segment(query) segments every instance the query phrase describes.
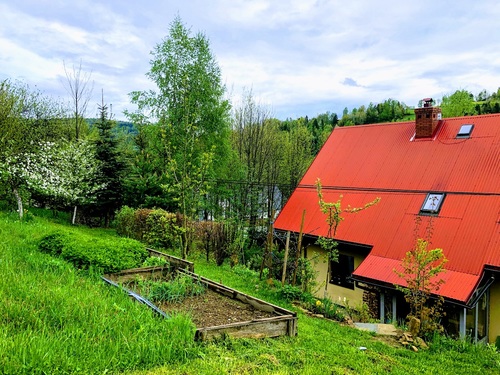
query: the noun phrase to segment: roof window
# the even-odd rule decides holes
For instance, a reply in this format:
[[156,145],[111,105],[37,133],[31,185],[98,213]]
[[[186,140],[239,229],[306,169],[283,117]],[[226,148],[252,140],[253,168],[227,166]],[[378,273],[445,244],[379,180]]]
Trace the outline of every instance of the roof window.
[[456,138],[470,138],[470,136],[474,126],[473,124],[462,124],[456,136]]
[[432,214],[437,214],[439,211],[443,202],[445,194],[443,193],[428,193],[420,211],[421,213]]

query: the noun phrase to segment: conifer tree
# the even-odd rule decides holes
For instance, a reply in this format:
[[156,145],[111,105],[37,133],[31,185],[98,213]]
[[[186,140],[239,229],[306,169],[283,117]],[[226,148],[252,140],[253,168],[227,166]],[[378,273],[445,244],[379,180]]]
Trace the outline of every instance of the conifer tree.
[[98,138],[96,142],[96,156],[100,163],[101,172],[99,176],[100,182],[104,187],[97,193],[97,208],[99,212],[99,216],[104,220],[104,225],[107,227],[115,211],[120,208],[122,202],[123,188],[123,176],[126,165],[119,155],[118,142],[114,129],[116,124],[108,114],[108,107],[104,103],[103,98],[100,105],[98,105],[100,116],[96,124],[98,132]]

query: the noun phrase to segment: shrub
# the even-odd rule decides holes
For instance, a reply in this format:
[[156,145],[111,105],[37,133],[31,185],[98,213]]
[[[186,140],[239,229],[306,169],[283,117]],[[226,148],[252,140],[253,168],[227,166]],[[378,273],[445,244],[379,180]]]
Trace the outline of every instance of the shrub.
[[146,218],[146,226],[143,234],[143,238],[150,246],[167,249],[173,248],[177,243],[180,233],[180,224],[179,226],[177,215],[173,214],[161,209],[157,209],[149,212]]
[[117,233],[121,236],[127,237],[134,238],[135,214],[135,210],[127,206],[123,206],[116,214],[115,219],[115,225]]
[[144,236],[147,231],[147,218],[149,214],[152,210],[150,209],[139,209],[134,212],[134,221],[133,232],[134,230],[133,238],[139,240],[143,240]]
[[76,234],[69,232],[58,231],[45,236],[41,239],[38,245],[39,250],[54,255],[60,255],[66,260],[74,264],[78,268],[86,269],[92,267],[99,268],[103,273],[116,272],[125,269],[138,267],[148,255],[144,245],[132,239],[124,238],[98,238],[80,233]]
[[67,234],[60,231],[54,232],[43,237],[40,241],[38,245],[39,250],[46,253],[50,254],[54,256],[60,255],[62,251],[67,240],[68,236]]
[[302,299],[302,294],[303,294],[300,288],[289,284],[286,284],[280,288],[279,291],[279,296],[283,298],[289,302]]
[[205,252],[207,261],[209,260],[211,254],[213,254],[217,265],[221,266],[227,258],[231,258],[233,266],[238,263],[238,226],[228,222],[204,221],[193,223],[195,237]]

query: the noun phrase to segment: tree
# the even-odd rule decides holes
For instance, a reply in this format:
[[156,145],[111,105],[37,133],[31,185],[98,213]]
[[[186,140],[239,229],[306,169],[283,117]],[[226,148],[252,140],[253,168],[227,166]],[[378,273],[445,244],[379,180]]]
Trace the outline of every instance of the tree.
[[456,117],[468,115],[474,115],[476,114],[475,110],[474,95],[467,91],[462,89],[456,91],[452,94],[448,96],[443,96],[442,101],[440,106],[441,108],[443,117]]
[[63,205],[73,207],[72,224],[75,224],[77,210],[77,206],[95,202],[96,192],[104,187],[97,177],[100,172],[100,164],[96,157],[95,146],[90,142],[82,140],[79,141],[57,143],[49,142],[40,142],[38,151],[25,156],[26,163],[19,173],[30,189]]
[[95,143],[96,151],[96,157],[99,162],[100,171],[98,183],[104,187],[97,192],[97,200],[96,205],[100,212],[101,217],[103,217],[105,226],[107,227],[114,212],[121,206],[123,193],[123,187],[122,180],[125,167],[125,163],[120,157],[116,133],[113,131],[115,127],[115,122],[108,117],[107,107],[104,103],[104,96],[98,108],[100,116],[95,125],[98,131],[98,138]]
[[72,103],[72,111],[74,118],[75,139],[79,140],[86,125],[85,119],[88,103],[92,96],[93,86],[93,82],[91,82],[91,73],[82,71],[82,62],[80,61],[78,68],[73,65],[71,71],[67,70],[65,63],[63,63],[66,78],[65,85],[66,88],[71,97]]
[[232,144],[237,154],[239,160],[244,170],[244,181],[240,184],[239,195],[238,220],[243,221],[247,220],[252,234],[259,216],[259,211],[263,206],[264,188],[271,184],[278,182],[265,179],[273,174],[268,169],[272,159],[276,157],[275,153],[279,145],[274,141],[278,132],[277,127],[274,127],[270,110],[264,106],[257,103],[254,99],[251,91],[244,91],[241,106],[235,109],[233,116],[233,123]]
[[[420,238],[416,238],[415,245],[411,250],[407,252],[401,263],[402,271],[393,270],[404,282],[407,286],[402,286],[396,285],[396,288],[402,292],[411,309],[409,317],[414,317],[418,319],[420,323],[420,327],[411,333],[415,334],[421,333],[428,334],[440,329],[439,320],[441,313],[442,298],[438,298],[433,304],[428,303],[432,294],[436,294],[444,282],[440,275],[444,271],[444,266],[447,260],[441,248],[429,249],[430,242],[430,238],[432,234],[432,217],[430,217],[426,231],[426,239]],[[419,215],[416,219],[416,234],[422,219]]]
[[317,242],[318,245],[327,252],[327,259],[328,263],[327,270],[325,288],[325,297],[329,283],[331,271],[331,261],[338,262],[339,253],[338,250],[338,243],[335,238],[339,224],[344,220],[343,213],[357,213],[370,207],[378,203],[381,198],[377,197],[372,201],[365,204],[364,206],[356,208],[351,207],[343,208],[341,202],[343,197],[341,194],[336,202],[325,202],[323,197],[321,180],[318,178],[315,184],[319,201],[319,206],[322,213],[326,215],[326,221],[328,226],[327,237],[319,236]]
[[28,86],[21,83],[13,83],[6,80],[0,83],[0,181],[8,187],[15,197],[17,203],[19,216],[23,217],[24,208],[23,203],[23,194],[27,192],[27,175],[24,167],[32,162],[31,157],[40,152],[40,142],[60,140],[63,114],[60,105],[36,90],[30,90]]
[[282,192],[284,200],[288,198],[299,183],[305,172],[309,166],[313,159],[313,154],[318,141],[308,130],[303,121],[297,120],[290,130],[291,131],[285,133],[285,141],[280,149],[283,155],[282,170]]
[[151,69],[146,75],[157,85],[157,91],[137,92],[131,93],[132,102],[138,105],[139,117],[151,124],[156,122],[160,129],[162,144],[162,154],[165,159],[165,168],[163,172],[168,179],[164,186],[166,193],[173,195],[176,204],[183,217],[182,258],[186,258],[191,239],[187,223],[189,218],[195,218],[209,187],[208,181],[215,173],[218,166],[225,163],[229,144],[229,103],[224,98],[225,88],[221,81],[220,69],[210,49],[208,39],[201,32],[192,37],[189,32],[178,17],[170,25],[169,36],[156,46],[152,54]]

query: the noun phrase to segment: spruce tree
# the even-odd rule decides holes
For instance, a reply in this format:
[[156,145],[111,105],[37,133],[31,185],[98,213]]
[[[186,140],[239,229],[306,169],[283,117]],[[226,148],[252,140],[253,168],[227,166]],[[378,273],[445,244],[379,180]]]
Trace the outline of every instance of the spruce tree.
[[101,164],[100,179],[104,187],[97,193],[97,201],[96,206],[100,219],[104,220],[104,224],[107,228],[115,212],[121,207],[123,192],[123,178],[125,167],[125,163],[121,158],[119,152],[117,136],[114,130],[116,123],[108,115],[108,108],[103,99],[98,108],[100,116],[95,125],[98,131],[98,138],[96,141],[96,155]]

